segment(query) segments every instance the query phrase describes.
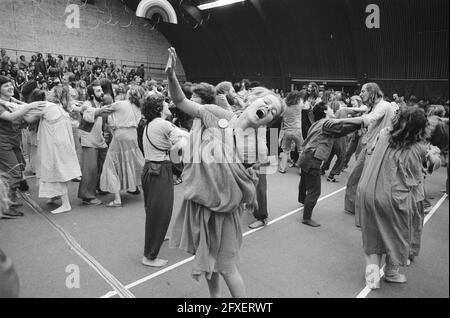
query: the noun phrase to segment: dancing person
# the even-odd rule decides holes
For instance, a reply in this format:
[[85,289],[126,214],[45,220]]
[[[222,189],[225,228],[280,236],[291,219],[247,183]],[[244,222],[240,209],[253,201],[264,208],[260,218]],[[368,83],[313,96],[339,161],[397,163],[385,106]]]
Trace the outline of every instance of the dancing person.
[[[356,161],[360,153],[361,149],[361,137],[365,132],[365,128],[357,131],[351,135],[347,146],[344,165],[344,169],[346,169],[351,158],[353,154],[355,154]],[[360,114],[367,112],[368,110],[367,106],[363,105],[360,97],[354,94],[350,99],[351,108],[357,113],[352,115],[354,116],[359,113]]]
[[103,92],[99,81],[94,81],[89,85],[87,89],[89,100],[83,104],[84,109],[79,128],[80,139],[82,148],[81,155],[81,164],[82,178],[79,186],[78,195],[84,205],[99,205],[103,203],[96,197],[96,190],[100,190],[99,184],[103,166],[106,156],[108,150],[106,142],[103,135],[103,124],[107,119],[106,115],[112,112],[109,106],[102,107],[103,97]]
[[299,159],[299,165],[301,169],[301,175],[298,190],[298,202],[304,205],[302,223],[312,227],[320,227],[319,223],[312,219],[313,210],[321,193],[321,184],[320,169],[322,162],[328,158],[332,150],[335,139],[342,137],[360,128],[361,125],[354,124],[344,125],[330,125],[326,129],[324,125],[330,118],[335,118],[335,114],[338,106],[332,107],[333,102],[328,104],[321,101],[315,105],[312,111],[314,122],[309,131],[306,139],[303,145],[303,151]]
[[[264,226],[268,224],[267,191],[267,180],[265,167],[270,165],[270,162],[268,158],[267,135],[268,130],[266,125],[262,125],[256,128],[248,128],[244,131],[236,130],[234,135],[236,139],[236,149],[238,153],[243,155],[240,159],[245,168],[252,168],[255,172],[258,178],[258,181],[256,185],[256,199],[257,205],[253,204],[245,204],[245,210],[250,212],[256,220],[247,226],[251,229],[256,229]],[[250,103],[258,96],[254,91],[253,94],[249,94],[247,98],[247,102]]]
[[[321,175],[324,175],[326,171],[330,168],[331,163],[335,155],[337,157],[336,161],[327,178],[327,181],[332,182],[338,182],[335,178],[335,176],[340,174],[344,170],[345,164],[345,158],[346,152],[348,135],[343,137],[336,138],[333,143],[333,147],[329,157],[321,166]],[[345,103],[339,99],[343,97],[341,92],[337,92],[337,96],[341,96],[340,97],[333,99],[330,103],[331,108],[337,109],[335,113],[335,118],[341,119],[342,118],[346,118],[363,110],[367,110],[367,106],[357,107],[346,107]],[[356,132],[351,135],[353,135],[358,132]]]
[[0,173],[4,173],[8,184],[10,205],[8,209],[3,212],[3,218],[15,218],[24,215],[15,208],[21,204],[17,202],[17,196],[16,191],[20,186],[23,179],[23,173],[25,166],[25,160],[22,153],[21,146],[22,133],[21,132],[20,123],[26,114],[34,110],[39,110],[46,104],[42,102],[18,105],[12,102],[14,94],[14,88],[13,84],[9,78],[4,76],[0,76]]
[[355,224],[359,227],[359,216],[356,212],[355,207],[355,202],[356,190],[364,167],[367,154],[367,147],[371,147],[382,129],[390,127],[393,119],[398,108],[392,104],[384,100],[384,94],[376,83],[365,83],[362,88],[360,94],[363,104],[370,108],[370,112],[359,117],[339,119],[335,119],[332,121],[337,122],[361,124],[363,127],[367,127],[367,131],[362,137],[361,143],[362,149],[355,166],[348,179],[345,197],[345,212],[355,215]]
[[165,238],[172,214],[174,194],[174,190],[172,168],[172,164],[170,158],[170,152],[182,147],[182,138],[188,139],[190,134],[185,131],[180,129],[165,119],[171,115],[168,105],[164,100],[164,96],[158,94],[154,94],[146,97],[143,103],[142,110],[142,115],[146,118],[147,124],[144,130],[143,137],[143,146],[145,158],[145,164],[142,175],[142,182],[144,197],[146,218],[145,227],[145,238],[144,255],[142,261],[145,266],[160,267],[165,266],[168,261],[163,259],[157,258],[162,244]]
[[112,113],[108,116],[108,125],[111,129],[113,135],[106,158],[104,162],[100,179],[100,190],[114,194],[114,200],[108,203],[106,207],[121,207],[122,203],[120,193],[121,190],[126,190],[133,193],[139,190],[141,183],[141,176],[145,160],[138,146],[137,128],[141,118],[141,113],[140,109],[145,93],[144,89],[139,86],[132,86],[127,94],[127,100],[114,103],[109,106]]
[[[284,151],[280,154],[281,158],[279,169],[279,173],[286,173],[286,169],[288,158],[290,158],[292,146],[293,142],[299,154],[301,152],[303,141],[304,143],[302,132],[302,111],[306,110],[310,107],[309,103],[305,104],[304,102],[306,97],[304,89],[303,91],[293,91],[288,94],[285,100],[287,107],[283,117],[280,135],[282,151]],[[298,161],[296,165],[298,168]]]
[[[360,217],[363,245],[366,261],[366,283],[370,289],[380,288],[380,270],[382,254],[386,254],[385,281],[396,283],[403,283],[407,281],[405,275],[399,272],[399,267],[406,265],[412,249],[415,237],[411,235],[414,229],[414,219],[423,212],[424,189],[423,188],[424,178],[423,169],[428,165],[434,166],[440,159],[429,152],[425,143],[425,130],[427,121],[424,111],[418,108],[404,108],[394,121],[391,129],[384,129],[380,132],[379,137],[375,144],[366,149],[366,163],[357,188],[355,205]],[[416,245],[414,253],[419,253]]]
[[314,117],[312,111],[312,110],[316,103],[320,101],[318,96],[319,94],[319,89],[318,85],[314,82],[310,82],[307,87],[307,97],[305,102],[306,106],[302,111],[302,131],[303,139],[307,139],[307,134],[311,126],[314,121]]
[[201,120],[201,128],[192,131],[190,144],[192,149],[187,156],[183,173],[185,184],[184,201],[173,225],[170,245],[184,250],[195,255],[192,276],[197,279],[205,275],[211,297],[221,297],[219,275],[223,277],[233,297],[246,297],[245,285],[237,266],[239,251],[242,241],[242,230],[240,220],[244,203],[256,204],[255,181],[252,176],[252,168],[246,169],[241,161],[230,158],[230,154],[234,154],[236,149],[233,136],[235,130],[254,129],[267,124],[283,113],[285,104],[269,90],[257,87],[249,92],[247,97],[249,104],[242,114],[238,116],[215,105],[200,105],[186,98],[179,84],[174,71],[177,59],[175,49],[170,48],[166,73],[168,78],[169,92],[177,108]]
[[[71,98],[68,86],[56,86],[51,90],[47,100],[48,102],[42,112],[34,116],[33,121],[39,120],[39,127],[37,132],[38,148],[37,154],[38,162],[36,173],[39,186],[39,198],[49,198],[48,204],[54,204],[59,199],[63,202],[60,207],[52,211],[53,214],[57,214],[71,211],[68,190],[68,183],[73,179],[81,177],[81,171],[76,151],[70,114],[71,110]],[[45,97],[45,92],[38,89],[36,89],[31,93],[30,100],[39,100]]]

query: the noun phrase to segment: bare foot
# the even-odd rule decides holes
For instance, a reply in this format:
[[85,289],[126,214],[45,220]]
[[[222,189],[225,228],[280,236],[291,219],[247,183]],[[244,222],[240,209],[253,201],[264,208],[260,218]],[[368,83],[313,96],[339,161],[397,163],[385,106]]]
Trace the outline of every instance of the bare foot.
[[71,207],[62,206],[50,212],[53,214],[58,214],[67,212],[71,211]]
[[165,266],[168,262],[168,260],[161,259],[155,258],[157,259],[151,260],[149,259],[144,256],[142,260],[142,264],[147,266],[156,267],[161,267]]

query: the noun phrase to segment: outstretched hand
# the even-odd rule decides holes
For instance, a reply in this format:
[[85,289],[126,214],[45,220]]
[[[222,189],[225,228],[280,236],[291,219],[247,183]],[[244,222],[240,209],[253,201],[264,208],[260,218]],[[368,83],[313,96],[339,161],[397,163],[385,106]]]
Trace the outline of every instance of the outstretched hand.
[[168,61],[165,70],[166,75],[169,76],[173,75],[174,74],[177,60],[177,55],[175,49],[176,48],[170,47],[168,50],[169,54]]
[[40,110],[44,109],[47,105],[47,102],[45,101],[35,101],[37,102],[33,102],[29,104],[28,104],[31,110]]

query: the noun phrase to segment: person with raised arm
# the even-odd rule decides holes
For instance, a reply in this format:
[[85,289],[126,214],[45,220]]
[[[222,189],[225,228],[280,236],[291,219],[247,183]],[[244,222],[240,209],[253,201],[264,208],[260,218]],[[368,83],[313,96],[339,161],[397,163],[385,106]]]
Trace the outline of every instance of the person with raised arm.
[[235,131],[244,132],[249,128],[254,129],[267,124],[282,114],[286,106],[282,100],[268,89],[260,87],[255,88],[248,92],[246,109],[239,116],[216,105],[201,105],[186,98],[177,79],[174,71],[177,60],[175,49],[170,47],[166,72],[168,79],[169,91],[174,103],[181,111],[201,120],[201,126],[191,132],[190,151],[185,152],[183,178],[185,182],[185,190],[183,203],[173,225],[170,246],[182,249],[195,255],[192,276],[197,279],[204,275],[207,281],[211,297],[221,297],[219,274],[223,277],[233,297],[246,297],[245,285],[237,266],[243,236],[240,219],[244,203],[257,205],[255,187],[256,183],[254,170],[259,168],[257,163],[246,168],[243,161],[238,158],[246,158],[245,146],[237,142]]

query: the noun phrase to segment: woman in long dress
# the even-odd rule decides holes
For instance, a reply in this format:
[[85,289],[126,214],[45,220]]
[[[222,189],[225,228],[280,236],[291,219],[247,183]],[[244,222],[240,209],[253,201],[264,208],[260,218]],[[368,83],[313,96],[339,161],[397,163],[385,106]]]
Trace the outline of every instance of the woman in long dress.
[[382,255],[386,254],[385,280],[389,282],[402,283],[406,282],[406,277],[399,273],[399,266],[405,266],[412,252],[416,252],[414,232],[417,215],[423,214],[422,202],[424,198],[424,175],[423,171],[428,161],[435,163],[439,158],[429,155],[425,141],[425,129],[427,121],[424,110],[410,107],[402,110],[399,115],[394,121],[392,130],[384,129],[380,133],[376,146],[369,148],[368,162],[364,167],[360,181],[358,185],[356,197],[356,208],[360,215],[363,244],[367,264],[366,271],[366,284],[373,289],[380,287],[380,268]]
[[137,190],[141,185],[141,176],[145,160],[138,146],[137,133],[137,129],[141,116],[140,107],[145,94],[144,88],[137,86],[132,86],[127,94],[127,100],[114,103],[109,107],[114,111],[108,118],[108,125],[112,128],[113,136],[103,167],[102,173],[100,179],[100,189],[114,194],[114,200],[106,205],[108,207],[122,207],[120,191],[125,190],[132,192]]
[[[48,102],[42,113],[36,116],[36,120],[40,119],[37,137],[38,146],[36,175],[39,186],[39,198],[49,198],[49,204],[54,204],[57,199],[61,199],[62,205],[50,213],[57,214],[71,211],[68,193],[68,185],[71,180],[81,176],[81,171],[76,151],[72,128],[72,122],[68,111],[71,111],[72,103],[68,87],[63,87],[58,85],[52,89],[47,98]],[[46,94],[38,89],[31,94],[33,95]],[[39,97],[32,97],[33,100]]]
[[255,88],[247,95],[248,106],[239,117],[233,113],[215,105],[201,105],[186,98],[179,84],[174,71],[177,58],[174,48],[170,48],[166,72],[168,79],[170,95],[178,108],[189,115],[200,119],[202,125],[191,132],[190,151],[184,151],[185,167],[182,179],[186,181],[183,204],[173,226],[170,245],[184,250],[195,255],[192,276],[197,279],[204,275],[206,277],[211,297],[221,297],[219,275],[223,277],[233,297],[246,297],[245,286],[237,265],[242,238],[241,217],[244,204],[256,204],[256,177],[253,168],[247,168],[231,154],[236,154],[235,130],[253,128],[265,125],[281,114],[285,107],[283,101],[269,90],[262,88]]

